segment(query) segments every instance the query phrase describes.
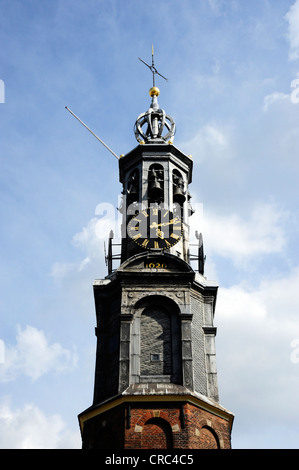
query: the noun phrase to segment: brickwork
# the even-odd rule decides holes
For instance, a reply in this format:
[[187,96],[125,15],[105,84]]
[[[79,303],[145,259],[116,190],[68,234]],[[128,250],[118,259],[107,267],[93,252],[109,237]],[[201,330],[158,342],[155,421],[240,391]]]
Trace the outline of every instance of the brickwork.
[[[132,449],[169,448],[173,448],[173,429],[179,429],[180,417],[180,411],[179,407],[173,408],[164,407],[152,409],[145,407],[146,405],[142,407],[136,405],[136,407],[131,409],[131,424],[130,429],[127,429],[125,435],[125,448]],[[164,444],[164,448],[160,446]]]
[[221,448],[226,449],[230,448],[230,430],[228,421],[209,412],[198,408],[195,406],[187,403],[182,406],[178,403],[176,406],[170,405],[166,407],[152,408],[137,407],[131,409],[131,419],[130,428],[125,431],[125,448],[130,449],[153,449],[157,448],[172,449],[216,449]]
[[170,449],[173,447],[172,430],[170,424],[165,420],[159,417],[154,417],[147,420],[142,430],[141,437],[141,445],[142,449]]
[[230,426],[227,420],[189,403],[167,402],[156,403],[140,403],[122,404],[87,421],[84,426],[83,439],[83,448],[104,449],[212,449],[230,449]]

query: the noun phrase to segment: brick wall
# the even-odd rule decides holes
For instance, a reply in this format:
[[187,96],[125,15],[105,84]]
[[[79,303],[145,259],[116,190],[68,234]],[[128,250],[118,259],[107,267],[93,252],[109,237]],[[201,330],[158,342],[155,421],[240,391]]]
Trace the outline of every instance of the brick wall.
[[83,441],[83,448],[104,449],[217,449],[230,449],[230,429],[228,421],[209,412],[201,409],[189,403],[170,402],[150,403],[122,404],[91,419],[84,424]]
[[229,423],[225,420],[206,411],[200,409],[193,405],[186,403],[182,406],[179,402],[177,405],[160,406],[159,408],[133,407],[131,409],[131,417],[130,428],[125,430],[125,448],[132,449],[203,449],[230,448],[230,434]]

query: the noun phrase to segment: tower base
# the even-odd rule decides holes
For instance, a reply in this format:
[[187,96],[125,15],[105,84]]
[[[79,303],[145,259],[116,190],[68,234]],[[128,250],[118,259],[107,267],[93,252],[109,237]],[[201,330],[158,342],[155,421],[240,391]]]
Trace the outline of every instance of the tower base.
[[119,396],[106,402],[91,407],[79,415],[79,419],[82,436],[83,449],[111,449],[115,450],[128,449],[231,449],[231,431],[233,420],[233,415],[217,403],[210,400],[181,386],[170,384],[138,384],[127,389]]

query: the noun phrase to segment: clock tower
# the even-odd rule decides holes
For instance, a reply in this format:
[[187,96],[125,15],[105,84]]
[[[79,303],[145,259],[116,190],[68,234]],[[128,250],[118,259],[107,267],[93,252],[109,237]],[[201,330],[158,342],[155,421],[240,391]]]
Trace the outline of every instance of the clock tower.
[[[119,257],[114,254],[113,233],[110,233],[107,261],[109,275],[94,282],[97,345],[93,404],[78,416],[84,449],[174,449],[229,448],[233,417],[232,413],[220,405],[218,392],[215,343],[216,329],[213,323],[218,285],[204,276],[204,260],[202,237],[198,236],[197,270],[191,267],[189,245],[189,218],[193,212],[190,202],[189,186],[192,181],[192,158],[174,146],[175,122],[158,104],[159,89],[155,85],[155,74],[160,75],[155,68],[152,53],[152,66],[147,65],[153,73],[153,86],[149,92],[151,100],[149,109],[137,118],[134,130],[138,146],[119,159],[119,176],[122,187],[122,202],[119,209],[122,214],[122,239]],[[120,258],[120,266],[114,270],[113,261]]]

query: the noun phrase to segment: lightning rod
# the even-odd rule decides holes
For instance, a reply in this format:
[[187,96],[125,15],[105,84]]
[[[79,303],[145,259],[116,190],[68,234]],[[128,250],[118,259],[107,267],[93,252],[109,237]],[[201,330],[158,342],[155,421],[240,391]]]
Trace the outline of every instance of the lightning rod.
[[104,145],[106,149],[112,153],[118,160],[119,158],[104,142],[83,122],[66,106],[65,105],[65,109],[67,109],[82,125],[98,140]]

